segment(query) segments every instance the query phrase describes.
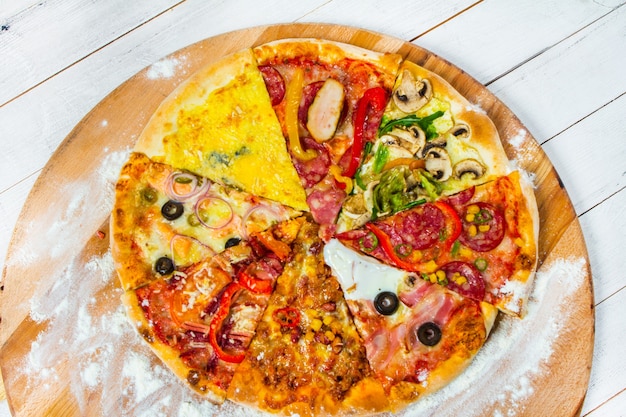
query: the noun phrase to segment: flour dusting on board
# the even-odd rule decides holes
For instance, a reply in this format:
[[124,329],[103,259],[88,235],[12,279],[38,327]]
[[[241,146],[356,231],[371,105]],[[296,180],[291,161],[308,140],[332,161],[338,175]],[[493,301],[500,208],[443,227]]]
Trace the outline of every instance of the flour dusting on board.
[[147,78],[152,80],[161,79],[168,79],[174,77],[179,69],[183,68],[186,63],[186,58],[187,57],[183,56],[178,58],[166,58],[159,61],[151,65],[148,69],[146,73]]

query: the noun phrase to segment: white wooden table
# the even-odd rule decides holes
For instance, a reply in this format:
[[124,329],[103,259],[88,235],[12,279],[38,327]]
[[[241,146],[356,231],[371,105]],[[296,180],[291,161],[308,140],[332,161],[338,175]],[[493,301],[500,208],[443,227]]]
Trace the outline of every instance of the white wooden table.
[[[596,306],[596,334],[594,359],[588,393],[582,408],[582,416],[626,416],[626,287],[624,255],[626,243],[626,0],[546,0],[488,1],[462,0],[441,1],[415,0],[301,0],[297,1],[211,0],[0,0],[0,219],[0,270],[19,214],[40,171],[72,128],[103,98],[132,75],[182,47],[217,34],[258,25],[294,22],[322,22],[354,26],[383,33],[418,44],[459,66],[482,83],[515,112],[546,151],[566,187],[583,228],[591,262]],[[0,416],[9,415],[4,391],[0,389]]]

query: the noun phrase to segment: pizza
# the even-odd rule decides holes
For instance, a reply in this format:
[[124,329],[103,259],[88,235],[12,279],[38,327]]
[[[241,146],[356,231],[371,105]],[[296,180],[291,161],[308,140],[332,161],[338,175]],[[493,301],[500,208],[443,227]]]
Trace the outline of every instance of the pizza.
[[439,76],[395,54],[368,50],[352,45],[317,39],[284,39],[237,51],[199,70],[177,88],[157,108],[138,139],[118,178],[110,224],[111,249],[128,316],[155,355],[191,390],[217,404],[230,401],[272,414],[309,416],[326,415],[367,415],[402,410],[456,378],[485,344],[499,312],[523,319],[537,263],[538,213],[531,183],[509,163],[492,120]]

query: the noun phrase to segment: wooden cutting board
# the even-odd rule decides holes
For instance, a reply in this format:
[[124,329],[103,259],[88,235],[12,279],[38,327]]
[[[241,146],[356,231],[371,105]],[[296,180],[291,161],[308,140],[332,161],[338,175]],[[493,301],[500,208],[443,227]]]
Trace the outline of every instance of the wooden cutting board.
[[[15,416],[133,415],[150,408],[160,398],[175,394],[158,410],[170,416],[190,405],[221,416],[243,411],[229,403],[221,409],[205,404],[171,378],[120,315],[119,288],[108,254],[108,212],[112,204],[115,176],[142,129],[160,102],[182,81],[199,68],[237,50],[281,38],[294,37],[317,37],[349,43],[377,51],[394,52],[441,75],[468,99],[488,113],[496,125],[508,156],[533,177],[540,216],[539,273],[528,319],[516,322],[506,318],[498,322],[484,349],[496,353],[490,358],[483,357],[448,389],[425,401],[426,405],[410,410],[410,415],[427,415],[435,410],[444,415],[459,414],[458,409],[469,415],[542,415],[578,415],[586,392],[591,366],[594,331],[593,290],[587,254],[579,222],[563,185],[545,153],[515,115],[483,86],[460,69],[428,51],[395,38],[355,28],[320,24],[288,24],[252,28],[216,36],[185,48],[129,79],[101,102],[75,127],[46,165],[23,208],[8,253],[1,296],[0,363],[10,407]],[[152,380],[141,379],[141,373],[152,374]]]

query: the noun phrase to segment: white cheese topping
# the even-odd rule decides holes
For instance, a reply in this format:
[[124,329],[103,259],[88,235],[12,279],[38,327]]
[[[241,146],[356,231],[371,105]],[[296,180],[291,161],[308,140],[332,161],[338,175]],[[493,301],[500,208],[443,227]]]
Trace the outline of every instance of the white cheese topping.
[[337,239],[333,239],[324,247],[324,259],[333,271],[343,289],[346,299],[356,300],[361,299],[373,300],[380,291],[390,291],[396,293],[399,286],[407,276],[406,272],[383,264],[376,260],[357,253],[343,245]]

